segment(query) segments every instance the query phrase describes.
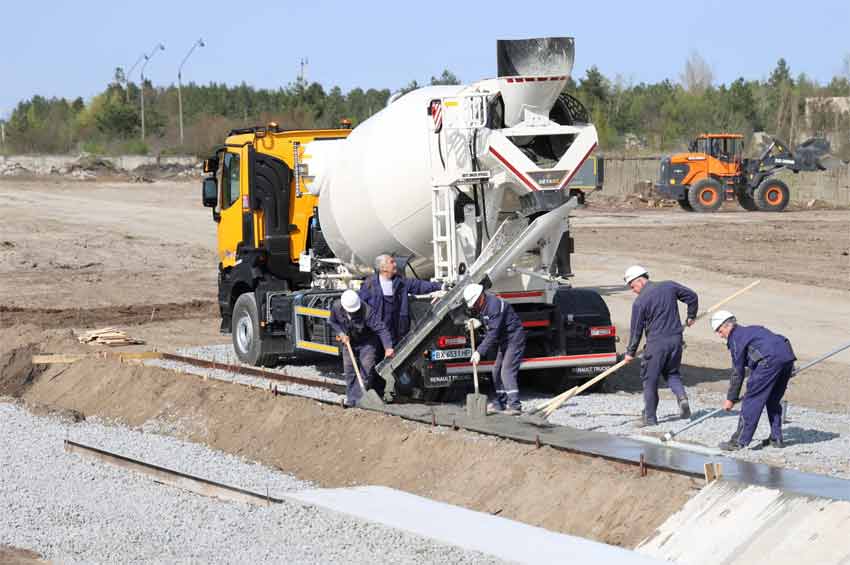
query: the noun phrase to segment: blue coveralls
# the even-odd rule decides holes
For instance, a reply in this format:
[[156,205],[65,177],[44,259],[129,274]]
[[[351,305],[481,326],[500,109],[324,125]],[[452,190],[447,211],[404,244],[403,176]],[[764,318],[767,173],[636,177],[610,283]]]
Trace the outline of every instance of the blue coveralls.
[[378,274],[374,274],[365,280],[359,291],[360,298],[372,307],[391,333],[393,345],[397,344],[408,332],[410,328],[410,317],[409,294],[417,295],[426,294],[442,289],[442,283],[402,277],[397,275],[392,279],[392,297],[384,297]]
[[761,326],[749,326],[735,325],[727,339],[727,346],[731,355],[734,372],[727,395],[728,400],[736,403],[739,399],[746,369],[750,370],[746,392],[743,399],[738,427],[734,437],[741,447],[748,445],[752,439],[762,412],[766,408],[771,430],[771,439],[782,442],[782,414],[781,401],[792,373],[796,357],[788,340],[783,336],[776,334]]
[[[336,335],[343,334],[348,335],[355,356],[358,360],[363,380],[367,389],[373,388],[373,370],[376,364],[376,357],[379,346],[388,349],[392,347],[392,341],[390,333],[384,324],[373,310],[367,304],[363,303],[357,312],[349,313],[342,306],[340,300],[336,300],[331,307],[331,314],[328,322]],[[363,393],[357,380],[351,357],[343,343],[340,349],[343,361],[343,372],[346,382],[346,405],[357,405]]]
[[682,334],[683,328],[678,309],[678,300],[687,304],[687,317],[694,320],[698,311],[698,297],[691,289],[672,281],[652,282],[648,281],[634,302],[632,310],[630,339],[626,352],[635,357],[643,332],[646,331],[647,340],[641,363],[641,377],[643,388],[646,422],[655,423],[659,398],[658,394],[659,378],[664,376],[670,388],[680,402],[688,398],[681,380],[680,368],[683,345]]
[[[441,289],[443,284],[411,278],[407,278],[397,275],[392,278],[392,296],[385,296],[379,279],[379,274],[375,274],[365,280],[359,291],[360,299],[373,309],[389,331],[394,346],[407,334],[410,328],[410,315],[409,294],[425,294]],[[383,395],[386,384],[383,378],[376,374],[374,383],[377,393]],[[376,364],[384,358],[383,351],[377,351]]]
[[503,408],[507,406],[520,410],[521,404],[519,399],[518,374],[526,342],[526,335],[520,319],[510,304],[494,295],[485,292],[485,301],[479,313],[486,335],[476,350],[482,358],[495,346],[498,350],[493,368],[492,375],[496,396],[496,402]]

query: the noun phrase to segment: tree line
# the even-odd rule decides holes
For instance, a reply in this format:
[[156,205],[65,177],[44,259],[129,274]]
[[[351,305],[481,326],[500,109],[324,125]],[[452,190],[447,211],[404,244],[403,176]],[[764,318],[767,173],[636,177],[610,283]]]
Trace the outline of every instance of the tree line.
[[[126,81],[118,68],[112,82],[91,100],[36,97],[19,102],[6,122],[6,153],[67,153],[83,151],[104,154],[133,153],[193,153],[201,155],[221,142],[228,129],[276,121],[286,128],[337,127],[344,117],[356,125],[384,107],[392,93],[390,89],[355,88],[346,92],[336,85],[327,90],[322,84],[299,81],[277,89],[255,88],[244,83],[234,86],[218,83],[203,85],[192,83],[182,86],[185,132],[182,146],[178,134],[178,95],[176,86],[155,86],[147,81],[141,85]],[[603,152],[653,152],[684,148],[689,138],[702,131],[729,131],[749,135],[762,130],[793,142],[807,134],[828,134],[834,140],[845,141],[834,149],[841,154],[850,152],[850,114],[828,103],[806,103],[807,98],[850,97],[850,57],[845,59],[845,70],[823,85],[801,73],[794,76],[787,62],[781,58],[765,80],[738,79],[728,84],[715,84],[710,66],[696,53],[690,55],[678,80],[634,84],[621,76],[607,77],[594,65],[576,80],[571,78],[564,89],[584,103],[598,131]],[[139,140],[141,121],[139,102],[140,88],[145,88],[146,143]],[[459,84],[459,79],[447,69],[439,77],[431,77],[430,84]],[[398,90],[404,92],[421,86],[414,80]]]

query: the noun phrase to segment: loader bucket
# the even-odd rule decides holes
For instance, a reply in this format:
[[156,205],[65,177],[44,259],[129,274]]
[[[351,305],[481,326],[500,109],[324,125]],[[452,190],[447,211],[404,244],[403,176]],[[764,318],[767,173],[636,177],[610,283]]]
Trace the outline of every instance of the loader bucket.
[[830,142],[824,138],[815,137],[806,140],[797,146],[795,150],[795,156],[801,171],[820,171],[825,170],[839,166],[841,162],[830,154],[831,150]]

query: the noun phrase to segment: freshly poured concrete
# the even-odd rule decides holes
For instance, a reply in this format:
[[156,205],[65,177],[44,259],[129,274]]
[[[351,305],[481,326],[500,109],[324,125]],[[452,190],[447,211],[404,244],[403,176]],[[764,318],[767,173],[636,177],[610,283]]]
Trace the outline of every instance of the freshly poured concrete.
[[744,483],[778,489],[791,493],[850,501],[850,481],[822,475],[811,474],[722,456],[682,449],[669,445],[662,445],[596,432],[580,430],[563,426],[540,427],[524,421],[520,418],[496,414],[476,419],[468,418],[463,407],[452,405],[390,404],[382,407],[380,411],[411,420],[461,428],[485,434],[494,435],[527,443],[536,443],[570,451],[631,463],[638,463],[642,457],[647,467],[669,470],[695,476],[703,476],[705,462],[721,463],[724,478]]
[[812,563],[821,565],[850,563],[850,542],[847,535],[850,530],[850,502],[791,495],[778,490],[721,481],[716,481],[706,487],[660,527],[654,536],[642,542],[637,551],[647,555],[684,564],[740,564],[769,563],[773,565]]
[[511,520],[435,501],[390,488],[377,486],[352,488],[308,490],[286,495],[288,498],[323,507],[368,521],[382,524],[463,548],[489,554],[505,560],[538,565],[571,563],[654,564],[663,562],[652,557],[581,538],[553,532]]

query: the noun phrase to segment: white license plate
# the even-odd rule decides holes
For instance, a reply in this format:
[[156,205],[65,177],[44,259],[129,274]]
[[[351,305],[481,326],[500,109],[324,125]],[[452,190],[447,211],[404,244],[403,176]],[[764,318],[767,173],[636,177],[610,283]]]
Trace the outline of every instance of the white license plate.
[[441,361],[463,359],[469,359],[472,355],[473,352],[471,348],[460,348],[456,349],[433,350],[431,353],[431,361]]

